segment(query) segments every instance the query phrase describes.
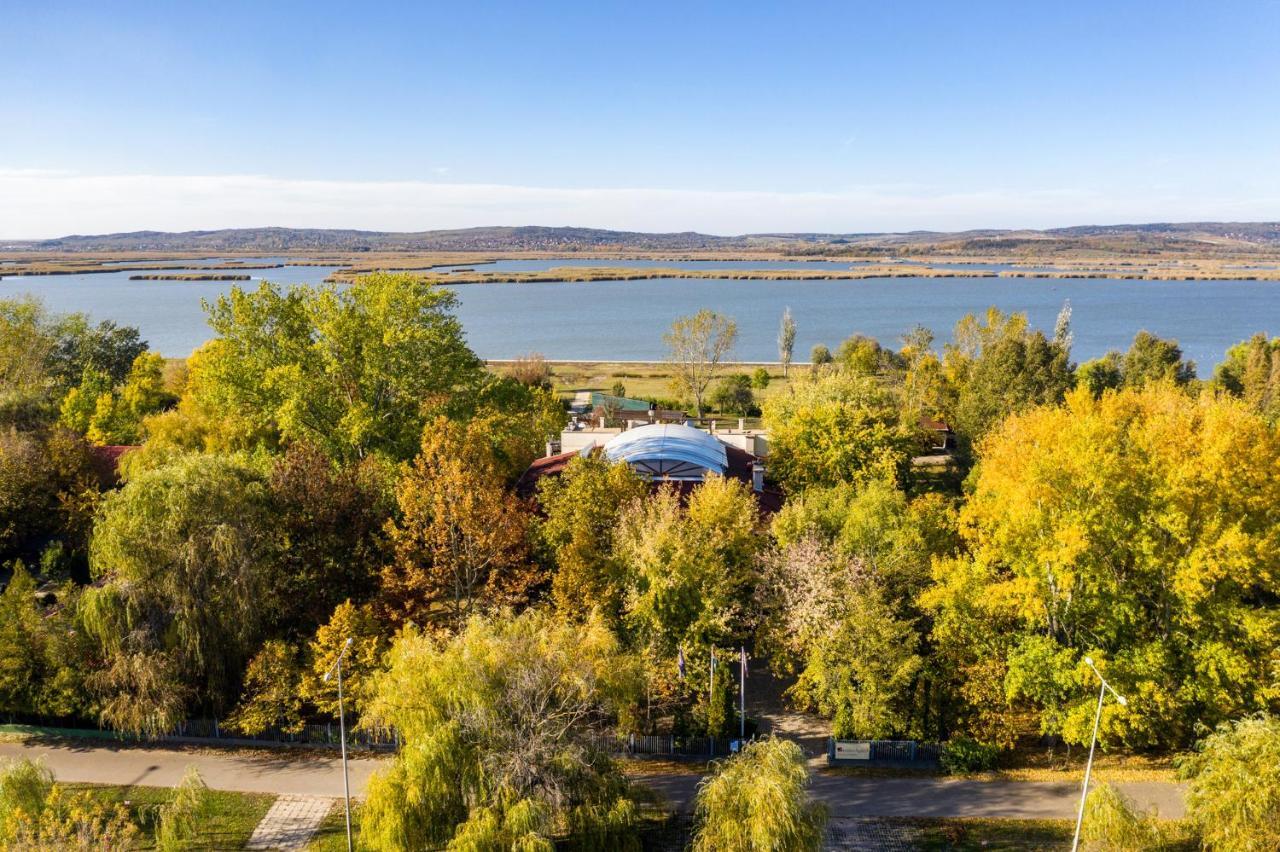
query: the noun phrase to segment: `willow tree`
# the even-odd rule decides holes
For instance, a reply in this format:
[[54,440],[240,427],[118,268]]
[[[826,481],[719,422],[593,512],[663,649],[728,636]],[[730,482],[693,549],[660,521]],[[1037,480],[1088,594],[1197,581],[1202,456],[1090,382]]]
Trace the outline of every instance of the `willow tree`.
[[675,383],[681,391],[689,394],[694,400],[697,416],[702,417],[704,399],[707,389],[719,374],[724,363],[730,356],[736,343],[738,332],[736,322],[726,316],[709,309],[702,309],[695,314],[676,319],[663,337],[669,351],[668,360],[673,367]]
[[106,723],[157,734],[181,711],[184,693],[216,711],[225,707],[234,696],[229,694],[273,609],[275,543],[267,489],[259,473],[232,459],[214,456],[193,456],[139,475],[104,499],[92,539],[90,565],[96,584],[82,596],[82,617],[108,664],[96,677],[104,702]]
[[368,727],[394,727],[402,739],[398,755],[372,777],[362,815],[362,841],[372,848],[419,850],[442,848],[552,850],[554,839],[568,837],[570,848],[638,850],[636,809],[629,797],[627,784],[599,735],[639,691],[639,670],[599,621],[578,626],[546,613],[529,611],[522,615],[470,620],[464,631],[444,643],[412,630],[402,633],[389,651],[387,669],[376,677],[362,724]]
[[714,773],[703,781],[699,788],[696,801],[698,827],[692,848],[696,852],[809,852],[821,849],[826,819],[825,807],[808,799],[809,771],[801,749],[792,741],[770,738],[747,744],[739,754],[718,764]]

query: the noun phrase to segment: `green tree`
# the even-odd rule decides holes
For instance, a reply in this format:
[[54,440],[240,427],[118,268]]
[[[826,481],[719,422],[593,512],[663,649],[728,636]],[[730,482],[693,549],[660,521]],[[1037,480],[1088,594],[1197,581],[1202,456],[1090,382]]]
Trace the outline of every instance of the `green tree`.
[[766,368],[762,366],[756,368],[751,375],[751,387],[756,390],[764,390],[769,386],[771,379],[770,374]]
[[807,852],[821,848],[827,814],[824,807],[811,801],[808,795],[809,773],[801,749],[790,741],[772,738],[747,744],[739,754],[715,765],[715,772],[700,785],[695,806],[699,824],[693,845],[694,852]]
[[[108,708],[126,709],[132,703],[144,714],[146,702],[129,688],[130,671],[168,655],[174,666],[158,665],[156,675],[175,670],[198,699],[216,711],[224,709],[273,606],[275,538],[268,494],[260,474],[236,461],[218,456],[190,456],[165,467],[143,473],[104,499],[92,541],[91,567],[98,584],[87,592],[82,607],[85,624],[110,662],[100,681]],[[124,721],[106,710],[105,721],[117,724]],[[172,699],[165,694],[164,705],[171,711]]]
[[625,463],[613,464],[598,456],[579,456],[572,459],[561,475],[540,479],[538,502],[545,517],[537,526],[537,538],[549,556],[555,570],[552,580],[552,598],[558,610],[569,617],[582,618],[598,610],[613,626],[618,623],[627,586],[627,566],[615,549],[615,536],[623,509],[648,494],[649,485]]
[[693,315],[677,318],[663,338],[669,350],[668,360],[673,367],[674,381],[678,388],[694,400],[697,416],[702,417],[706,391],[720,371],[723,363],[731,354],[736,343],[738,332],[736,323],[732,319],[708,309],[703,309]]
[[635,828],[637,817],[625,780],[596,735],[639,693],[639,673],[634,661],[622,652],[615,637],[598,622],[580,626],[534,610],[518,616],[471,620],[460,634],[442,644],[411,630],[401,635],[392,647],[387,670],[375,679],[372,702],[361,724],[396,728],[403,742],[397,756],[371,780],[362,815],[362,841],[374,848],[413,850],[438,848],[551,849],[553,839],[572,835],[578,848],[638,850]]
[[1205,848],[1225,852],[1255,852],[1280,849],[1280,841],[1274,828],[1280,823],[1280,717],[1262,715],[1244,719],[1221,726],[1201,743],[1197,753],[1182,768],[1190,780],[1187,802],[1188,816],[1199,829]]
[[286,291],[266,282],[254,293],[236,288],[206,308],[219,344],[203,357],[194,385],[205,404],[225,409],[256,427],[276,431],[286,440],[308,440],[335,459],[352,460],[374,453],[398,460],[413,456],[426,418],[426,404],[444,405],[475,389],[482,376],[482,365],[465,344],[460,324],[452,312],[457,300],[449,291],[433,287],[415,276],[380,273],[359,278],[349,286],[294,287]]
[[1280,421],[1280,338],[1269,338],[1260,332],[1249,340],[1235,345],[1228,350],[1226,359],[1215,371],[1214,384],[1231,394],[1241,397],[1256,411],[1273,424]]
[[751,378],[745,374],[730,374],[721,379],[710,397],[710,403],[718,411],[726,414],[749,415],[756,405],[752,389]]
[[1122,366],[1122,355],[1113,351],[1099,358],[1081,364],[1076,370],[1076,386],[1086,388],[1095,398],[1100,397],[1103,392],[1121,387],[1124,382]]
[[1030,329],[1025,314],[1005,314],[991,307],[982,319],[968,314],[955,325],[954,342],[946,347],[944,370],[950,390],[949,420],[967,448],[1008,415],[1038,405],[1058,402],[1073,384],[1068,352],[1061,344],[1048,340],[1041,331]]
[[615,540],[615,551],[627,567],[630,585],[626,619],[640,641],[655,648],[658,657],[673,660],[679,648],[707,650],[712,647],[734,646],[745,640],[748,632],[748,610],[755,574],[757,506],[747,486],[739,481],[712,476],[692,491],[684,507],[676,490],[665,488],[651,499],[632,503],[622,516]]
[[838,371],[792,382],[786,390],[767,399],[763,411],[764,423],[770,434],[770,465],[772,476],[794,491],[815,485],[830,485],[842,482],[862,482],[878,478],[896,479],[904,474],[912,444],[912,433],[900,424],[898,401],[873,378]]
[[1185,385],[1197,376],[1194,362],[1183,361],[1181,350],[1175,341],[1160,338],[1146,331],[1140,331],[1135,337],[1130,348],[1122,357],[1121,370],[1125,386],[1136,387],[1150,382],[1171,381],[1179,385]]
[[816,344],[811,350],[810,361],[813,366],[820,366],[832,363],[834,359],[828,347],[822,344]]

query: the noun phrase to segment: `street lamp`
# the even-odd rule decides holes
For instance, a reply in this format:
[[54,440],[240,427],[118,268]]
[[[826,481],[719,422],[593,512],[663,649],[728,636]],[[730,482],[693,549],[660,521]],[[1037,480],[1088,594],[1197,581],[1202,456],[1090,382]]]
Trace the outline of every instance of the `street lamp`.
[[323,681],[327,684],[336,670],[337,676],[340,723],[340,737],[344,787],[344,798],[346,829],[348,852],[352,852],[353,848],[351,821],[350,796],[345,735],[345,720],[343,698],[342,662],[352,643],[352,638],[347,638],[335,662],[324,676]]
[[1127,700],[1111,687],[1095,666],[1091,657],[1085,656],[1084,661],[1093,671],[1097,676],[1101,684],[1093,728],[1090,750],[1085,772],[1081,797],[1072,848],[1072,852],[1077,852],[1079,843],[1085,804],[1087,797],[1092,764],[1102,709],[1106,693],[1110,692],[1121,706],[1127,706]]

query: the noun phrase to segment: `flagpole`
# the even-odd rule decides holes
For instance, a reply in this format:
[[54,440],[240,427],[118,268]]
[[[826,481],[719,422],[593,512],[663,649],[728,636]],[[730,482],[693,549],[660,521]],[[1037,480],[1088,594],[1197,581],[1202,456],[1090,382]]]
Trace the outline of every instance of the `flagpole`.
[[740,645],[740,740],[745,740],[745,692],[746,660],[745,647]]
[[[714,704],[714,690],[715,660],[714,647],[712,647],[710,654],[710,680],[708,710],[708,721],[710,721],[712,711]],[[715,741],[714,732],[710,730],[710,723],[709,726],[709,739],[711,756],[714,757],[715,751]]]

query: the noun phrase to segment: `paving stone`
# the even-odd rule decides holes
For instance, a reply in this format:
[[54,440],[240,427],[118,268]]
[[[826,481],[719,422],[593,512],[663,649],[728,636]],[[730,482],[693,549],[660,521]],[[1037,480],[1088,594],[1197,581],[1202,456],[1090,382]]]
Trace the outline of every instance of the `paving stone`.
[[305,850],[310,840],[333,807],[335,800],[330,798],[283,795],[278,797],[256,828],[246,848],[252,850]]

